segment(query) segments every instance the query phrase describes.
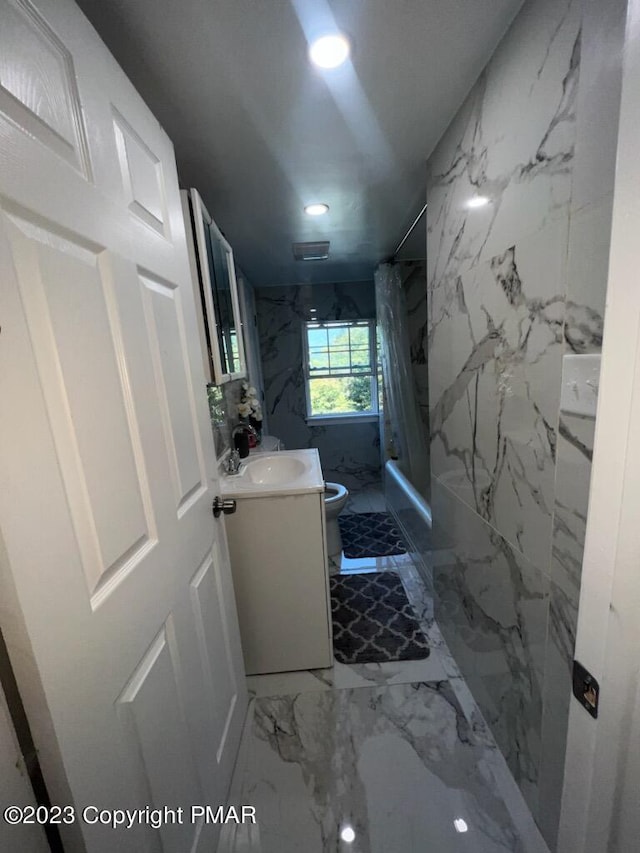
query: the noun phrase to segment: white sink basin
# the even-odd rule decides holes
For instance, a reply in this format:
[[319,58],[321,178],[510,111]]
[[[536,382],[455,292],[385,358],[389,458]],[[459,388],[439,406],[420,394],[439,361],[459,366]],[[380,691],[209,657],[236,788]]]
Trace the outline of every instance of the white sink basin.
[[289,494],[304,494],[313,492],[324,493],[324,481],[317,448],[269,453],[261,453],[244,460],[239,474],[221,477],[220,484],[222,494],[226,497],[259,497]]
[[278,485],[295,482],[307,471],[309,466],[299,459],[280,454],[274,456],[252,459],[246,463],[247,468],[246,475],[251,482],[260,485]]

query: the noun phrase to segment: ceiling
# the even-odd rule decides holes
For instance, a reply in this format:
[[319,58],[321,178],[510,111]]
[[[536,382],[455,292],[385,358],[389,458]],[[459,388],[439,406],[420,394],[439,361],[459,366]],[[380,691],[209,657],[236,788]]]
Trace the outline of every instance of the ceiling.
[[[521,5],[523,0],[78,0],[80,5],[174,142],[182,187],[195,186],[232,246],[238,263],[254,286],[368,279],[378,263],[392,253],[425,201],[425,161]],[[335,70],[323,71],[311,66],[307,58],[308,42],[320,34],[338,29],[349,35],[353,46],[351,60]],[[330,260],[310,262],[293,261],[291,242],[331,240]],[[331,209],[324,217],[311,218],[302,212],[305,203],[325,201]],[[423,254],[424,239],[407,243],[409,255]]]

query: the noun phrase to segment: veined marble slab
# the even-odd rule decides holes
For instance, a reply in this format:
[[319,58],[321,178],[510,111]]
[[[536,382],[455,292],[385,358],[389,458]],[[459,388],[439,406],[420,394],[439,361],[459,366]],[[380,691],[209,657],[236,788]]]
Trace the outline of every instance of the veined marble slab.
[[549,582],[546,576],[526,560],[474,512],[435,479],[432,485],[434,515],[452,535],[453,543],[447,552],[440,552],[440,561],[433,566],[437,621],[463,677],[469,686],[534,814],[537,806],[542,718],[542,700],[549,594]]
[[[567,255],[572,167],[575,152],[576,98],[580,66],[582,7],[577,0],[540,0],[526,4],[429,161],[428,198],[428,351],[432,472],[536,566],[548,566],[552,528],[557,419],[561,382],[564,319],[567,293]],[[475,196],[487,197],[489,204],[471,210],[466,204]]]
[[[245,761],[240,799],[255,806],[258,824],[254,831],[254,847],[234,848],[273,853],[326,853],[333,850],[354,853],[422,853],[428,849],[442,853],[501,853],[527,850],[496,787],[492,766],[492,749],[477,743],[451,687],[446,681],[303,694],[255,700],[253,721]],[[343,831],[350,828],[355,836],[350,844],[340,839]],[[467,832],[456,831],[454,820],[464,820]]]
[[335,689],[348,689],[417,682],[446,680],[448,674],[437,655],[430,655],[427,659],[421,660],[346,665],[335,661],[331,668],[284,673],[277,673],[246,677],[249,694],[258,698],[289,695],[304,692],[325,691]]
[[325,479],[342,483],[353,493],[380,484],[379,426],[377,422],[314,425],[307,422],[303,348],[303,325],[305,321],[374,319],[376,312],[373,281],[336,284],[296,285],[256,289],[256,305],[265,390],[265,403],[270,431],[283,440],[287,448],[315,447],[319,449]]
[[[549,853],[520,792],[467,685],[459,671],[434,620],[432,598],[422,579],[422,574],[406,554],[396,558],[396,568],[433,650],[428,660],[354,666],[335,665],[332,669],[249,678],[248,683],[254,696],[241,745],[229,802],[256,806],[258,823],[224,827],[218,853],[269,853],[273,851],[358,851],[463,853],[508,850],[520,853]],[[352,843],[341,840],[339,832],[350,827],[355,834]],[[464,819],[468,832],[456,832],[453,820]]]

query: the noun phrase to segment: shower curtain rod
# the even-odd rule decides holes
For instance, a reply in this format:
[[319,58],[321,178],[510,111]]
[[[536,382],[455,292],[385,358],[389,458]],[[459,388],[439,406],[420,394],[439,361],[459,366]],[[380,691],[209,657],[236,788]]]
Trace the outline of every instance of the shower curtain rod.
[[390,261],[394,260],[397,255],[426,211],[427,207],[427,203],[425,203],[423,207],[396,248],[393,254],[389,259]]

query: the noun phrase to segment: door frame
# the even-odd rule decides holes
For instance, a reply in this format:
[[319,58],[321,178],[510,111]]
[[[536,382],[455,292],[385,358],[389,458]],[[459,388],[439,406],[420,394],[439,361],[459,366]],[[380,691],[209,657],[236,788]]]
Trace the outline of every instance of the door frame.
[[589,506],[582,576],[575,657],[600,681],[599,717],[595,720],[575,701],[571,702],[558,847],[558,853],[585,853],[589,850],[617,853],[630,850],[629,839],[640,835],[637,794],[640,789],[640,544],[640,286],[640,163],[637,156],[640,126],[640,0],[629,0],[624,44],[623,75],[602,359]]

